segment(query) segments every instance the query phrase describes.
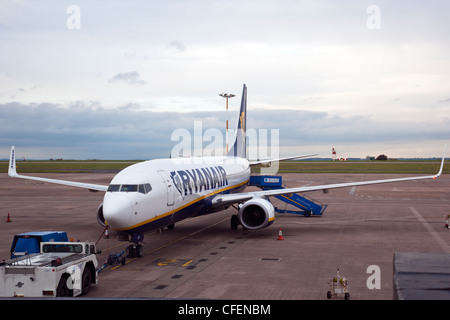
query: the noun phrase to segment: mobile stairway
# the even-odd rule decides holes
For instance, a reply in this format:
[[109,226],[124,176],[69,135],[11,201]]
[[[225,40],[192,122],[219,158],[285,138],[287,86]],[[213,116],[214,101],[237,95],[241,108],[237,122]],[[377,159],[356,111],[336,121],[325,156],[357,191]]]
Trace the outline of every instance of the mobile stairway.
[[[322,216],[327,206],[326,204],[324,205],[318,201],[304,195],[300,195],[296,193],[274,196],[278,199],[299,209],[300,210],[292,210],[280,209],[275,206],[275,211],[279,213],[285,213],[302,215],[306,217],[315,216]],[[264,190],[284,189],[282,182],[282,176],[250,176],[249,186],[256,186]]]

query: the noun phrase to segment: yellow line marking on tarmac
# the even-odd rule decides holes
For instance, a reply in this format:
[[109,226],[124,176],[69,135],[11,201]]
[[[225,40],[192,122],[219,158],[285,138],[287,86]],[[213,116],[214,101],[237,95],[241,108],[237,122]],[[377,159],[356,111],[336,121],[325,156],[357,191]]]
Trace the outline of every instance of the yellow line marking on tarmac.
[[190,265],[193,261],[194,260],[190,260],[181,266],[186,267]]
[[[159,247],[151,251],[146,253],[148,255],[158,251],[162,249],[178,242],[192,236],[197,234],[209,228],[219,224],[225,221],[231,219],[228,217],[215,223],[193,232],[185,236],[179,238],[173,241]],[[126,265],[127,264],[139,258],[136,257],[126,261]],[[111,270],[115,270],[123,266],[121,264],[110,269]],[[187,264],[192,262],[192,260],[185,263]],[[113,248],[118,246],[120,245],[115,245],[117,246],[111,247]],[[155,232],[150,233],[151,234]],[[119,244],[122,245],[124,244]]]
[[[183,220],[177,223],[177,225],[181,225],[188,222],[197,220],[197,219],[201,217],[202,216],[198,216],[196,217],[195,217]],[[127,241],[123,241],[122,243],[117,244],[113,246],[102,250],[102,251],[106,251],[112,249],[122,246],[127,245],[128,243]],[[144,235],[147,236],[156,233],[156,230],[149,232]]]

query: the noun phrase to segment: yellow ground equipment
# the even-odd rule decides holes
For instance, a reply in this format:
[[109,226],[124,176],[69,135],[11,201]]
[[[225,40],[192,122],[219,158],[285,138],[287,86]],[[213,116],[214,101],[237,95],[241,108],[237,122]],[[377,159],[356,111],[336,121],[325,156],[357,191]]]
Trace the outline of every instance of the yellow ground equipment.
[[348,281],[345,277],[341,277],[339,271],[339,269],[337,269],[337,273],[335,277],[334,277],[329,281],[330,289],[327,293],[327,298],[330,299],[333,297],[340,296],[344,296],[345,300],[349,300],[350,296],[349,292],[348,291]]

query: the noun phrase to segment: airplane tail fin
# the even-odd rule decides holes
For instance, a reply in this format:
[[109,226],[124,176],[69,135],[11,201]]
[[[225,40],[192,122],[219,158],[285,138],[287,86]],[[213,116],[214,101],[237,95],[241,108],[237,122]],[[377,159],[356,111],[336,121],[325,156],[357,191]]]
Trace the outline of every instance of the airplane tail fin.
[[238,120],[235,140],[227,155],[229,157],[237,157],[246,158],[246,122],[247,100],[247,88],[245,84],[244,84],[243,88],[241,104]]
[[11,150],[9,164],[8,175],[11,177],[16,177],[17,175],[16,168],[15,151],[15,147],[13,146],[12,145]]

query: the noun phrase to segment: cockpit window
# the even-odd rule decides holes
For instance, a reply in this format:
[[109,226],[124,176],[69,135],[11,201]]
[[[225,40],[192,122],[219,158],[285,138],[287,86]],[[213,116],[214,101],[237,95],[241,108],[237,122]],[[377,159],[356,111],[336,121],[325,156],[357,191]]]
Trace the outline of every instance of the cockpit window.
[[109,186],[107,191],[112,192],[138,192],[144,194],[145,194],[149,193],[152,189],[151,185],[148,182],[147,184],[133,185],[113,185],[113,184]]
[[134,192],[138,191],[138,185],[122,185],[120,191],[123,192]]
[[151,185],[149,184],[142,184],[144,185],[139,185],[139,192],[145,194],[146,194],[152,190]]
[[112,192],[118,192],[120,189],[120,185],[111,185],[109,186],[107,191]]

